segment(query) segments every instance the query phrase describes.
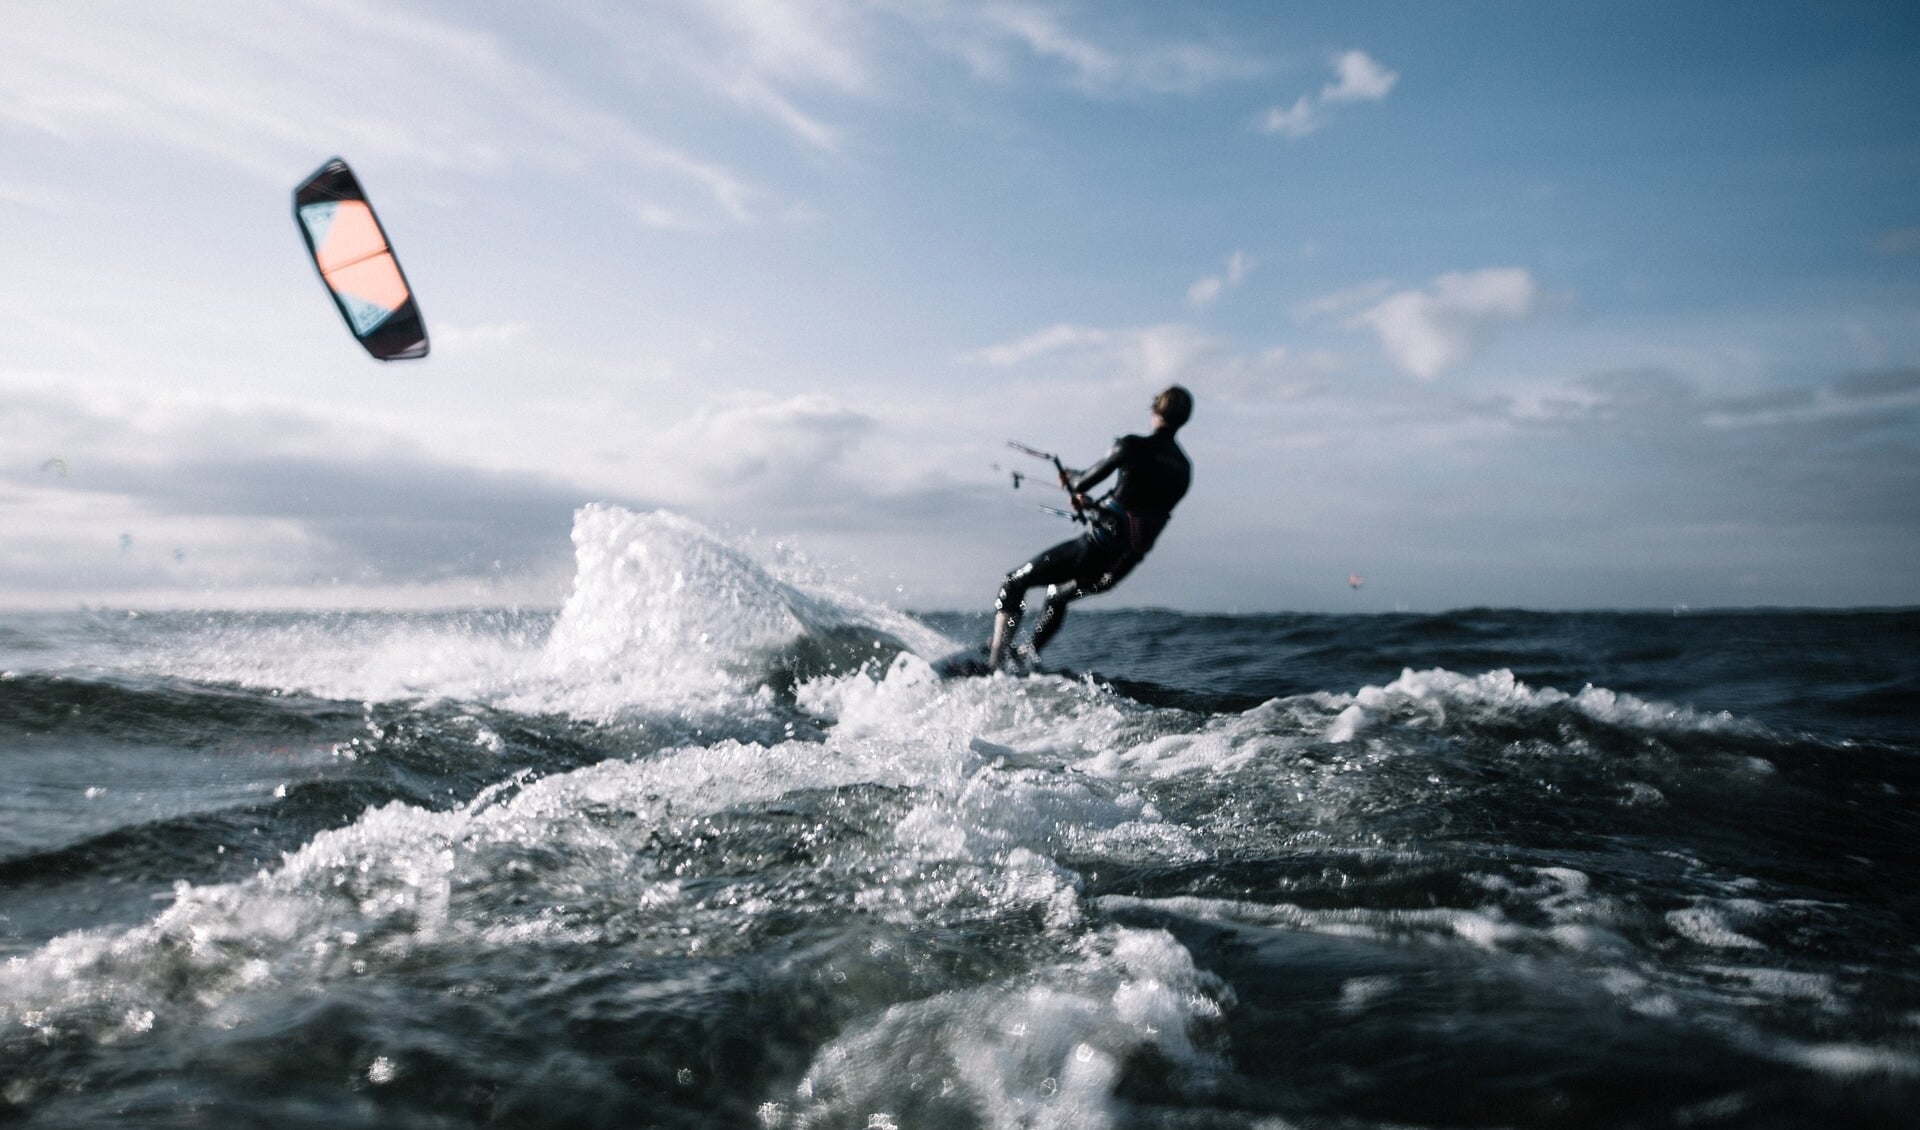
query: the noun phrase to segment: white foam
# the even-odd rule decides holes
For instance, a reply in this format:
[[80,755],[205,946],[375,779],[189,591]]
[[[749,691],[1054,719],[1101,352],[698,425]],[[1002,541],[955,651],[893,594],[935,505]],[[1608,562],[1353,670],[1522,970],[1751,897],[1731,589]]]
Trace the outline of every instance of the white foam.
[[1789,1047],[1785,1057],[1833,1078],[1850,1080],[1879,1075],[1907,1078],[1920,1077],[1920,1057],[1904,1051],[1867,1045],[1829,1044]]
[[739,681],[738,665],[756,652],[774,649],[804,634],[809,626],[800,611],[807,605],[801,593],[777,580],[747,555],[689,519],[667,512],[637,513],[595,503],[577,512],[573,532],[576,557],[575,581],[548,643],[548,655],[558,667],[572,667],[614,682],[634,681],[693,694],[734,691]]
[[1696,899],[1694,906],[1668,912],[1664,921],[1679,935],[1697,944],[1716,949],[1765,949],[1764,944],[1736,929],[1734,924],[1756,921],[1765,912],[1760,903],[1750,900],[1726,900]]
[[1082,770],[1110,777],[1164,779],[1198,771],[1231,773],[1263,757],[1280,757],[1291,751],[1297,743],[1271,731],[1257,720],[1239,716],[1208,720],[1206,727],[1197,732],[1164,734],[1140,744],[1107,748],[1081,763]]
[[[535,781],[506,780],[461,810],[435,812],[396,802],[369,811],[348,826],[322,832],[271,869],[240,883],[176,887],[173,904],[140,928],[65,935],[0,970],[0,1025],[38,1011],[53,1025],[101,1034],[131,1012],[218,1014],[276,986],[309,986],[388,964],[424,947],[588,943],[612,920],[631,926],[658,918],[669,945],[702,935],[681,898],[682,875],[658,872],[644,845],[660,825],[797,793],[869,784],[910,791],[914,799],[894,825],[892,842],[873,840],[881,881],[863,887],[856,901],[881,918],[914,925],[957,904],[1028,912],[1064,939],[1081,929],[1078,877],[1050,858],[1063,844],[1100,842],[1106,850],[1152,859],[1193,853],[1178,830],[1166,827],[1138,794],[1056,768],[1000,770],[950,726],[916,728],[908,718],[880,713],[827,744],[794,740],[769,746],[731,741],[677,748],[637,761],[613,760]],[[564,887],[575,907],[610,899],[606,912],[501,917],[498,884],[509,880],[529,851],[541,862],[524,880]],[[1064,682],[1058,693],[1096,717],[1106,716],[1091,690]],[[909,672],[899,694],[923,692]],[[754,913],[752,907],[729,906],[724,914]],[[979,702],[947,709],[989,709]]]
[[954,642],[912,618],[845,593],[791,561],[770,562],[686,517],[664,511],[638,513],[596,503],[577,511],[573,533],[576,556],[576,579],[542,656],[541,674],[552,688],[547,706],[598,718],[630,707],[710,709],[720,713],[754,707],[773,656],[806,638],[856,631],[929,655],[950,651]]
[[556,618],[448,613],[366,616],[330,613],[287,621],[271,616],[213,619],[148,661],[169,675],[296,691],[342,700],[458,699],[535,713],[558,712],[601,721],[632,709],[752,713],[765,707],[759,696],[773,656],[813,635],[863,633],[932,656],[951,650],[953,641],[904,614],[845,593],[798,558],[762,561],[747,548],[682,516],[664,511],[638,513],[595,503],[577,511],[572,535],[577,567],[571,592]]
[[224,682],[339,700],[382,701],[447,698],[490,702],[509,695],[533,674],[544,646],[545,627],[525,617],[507,621],[485,614],[413,613],[380,615],[310,614],[291,621],[272,616],[225,614],[205,618],[184,637],[171,637],[165,650],[144,658],[160,674],[217,683]]
[[[501,923],[489,897],[464,910],[456,892],[494,882],[498,854],[534,848],[552,855],[581,885],[621,881],[621,897],[672,905],[671,893],[648,898],[649,886],[677,887],[673,876],[648,875],[634,860],[641,830],[673,813],[713,811],[743,800],[836,781],[901,781],[924,773],[859,757],[821,759],[819,747],[768,749],[725,743],[677,751],[648,762],[612,761],[533,783],[502,803],[479,800],[465,810],[432,812],[397,802],[372,810],[348,826],[322,832],[274,869],[242,882],[210,886],[176,885],[173,904],[147,925],[120,932],[83,932],[62,936],[0,970],[0,1018],[41,1010],[82,1028],[98,1027],[91,1016],[137,1009],[214,1011],[267,984],[321,983],[441,942],[503,944],[548,937],[587,941],[595,928],[557,920]],[[603,820],[582,819],[585,810],[605,813]],[[184,1001],[172,987],[193,987]]]
[[1830,1013],[1841,1013],[1847,1011],[1836,994],[1834,978],[1827,974],[1774,968],[1719,965],[1707,965],[1703,970],[1718,977],[1747,986],[1753,994],[1752,1004],[1772,1008],[1784,1002],[1811,1003]]
[[1565,706],[1602,723],[1658,732],[1751,732],[1756,728],[1724,712],[1699,712],[1690,708],[1658,703],[1588,685],[1573,696],[1553,688],[1531,688],[1505,668],[1472,676],[1441,669],[1415,671],[1409,668],[1385,687],[1368,686],[1355,693],[1326,731],[1326,741],[1346,742],[1386,722],[1430,728],[1445,724],[1450,710],[1463,709],[1501,713],[1528,713]]
[[1224,1068],[1218,1024],[1230,999],[1224,984],[1195,968],[1189,953],[1163,931],[1107,928],[1082,940],[1063,961],[1008,984],[959,990],[900,1005],[836,1038],[817,1053],[792,1102],[793,1126],[874,1124],[877,1117],[902,1126],[963,1117],[990,1127],[1098,1129],[1120,1123],[1126,1108],[1113,1092],[1121,1064],[1138,1049],[1150,1047],[1168,1062],[1181,1086],[1203,1091]]

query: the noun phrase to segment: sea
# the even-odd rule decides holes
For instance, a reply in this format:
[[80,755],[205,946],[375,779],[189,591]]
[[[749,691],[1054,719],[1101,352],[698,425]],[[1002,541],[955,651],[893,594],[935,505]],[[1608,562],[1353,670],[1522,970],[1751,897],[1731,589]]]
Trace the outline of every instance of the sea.
[[929,661],[985,638],[985,613],[898,610],[837,590],[830,575],[669,513],[587,506],[575,518],[576,578],[561,608],[389,612],[82,609],[0,617],[0,1124],[39,1127],[1093,1128],[1914,1127],[1920,1107],[1920,610],[1206,614],[1079,606],[1036,673],[940,680]]

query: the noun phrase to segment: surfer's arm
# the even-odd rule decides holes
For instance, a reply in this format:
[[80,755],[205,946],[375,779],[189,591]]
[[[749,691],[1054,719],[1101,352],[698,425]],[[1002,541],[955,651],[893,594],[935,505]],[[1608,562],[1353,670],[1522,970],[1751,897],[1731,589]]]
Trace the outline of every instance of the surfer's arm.
[[1072,494],[1083,495],[1091,490],[1115,471],[1123,461],[1126,451],[1126,442],[1124,438],[1116,441],[1109,453],[1102,461],[1067,482],[1063,483]]

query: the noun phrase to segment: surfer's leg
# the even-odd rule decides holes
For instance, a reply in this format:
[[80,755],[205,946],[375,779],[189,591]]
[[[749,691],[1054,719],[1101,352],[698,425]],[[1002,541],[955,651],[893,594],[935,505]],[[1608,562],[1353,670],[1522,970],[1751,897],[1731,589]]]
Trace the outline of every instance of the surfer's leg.
[[1062,627],[1070,602],[1106,591],[1118,583],[1132,568],[1139,558],[1129,555],[1125,555],[1090,576],[1082,575],[1051,586],[1041,617],[1035,628],[1030,645],[1036,656]]
[[1048,589],[1048,598],[1029,645],[1036,656],[1059,630],[1063,624],[1070,603],[1084,594],[1077,581],[1069,580],[1061,584],[1052,586]]
[[1010,642],[1017,631],[1024,608],[1024,593],[1027,587],[1020,577],[1021,570],[1017,570],[1006,578],[995,602],[995,617],[987,661],[989,668],[997,667],[999,660],[1006,652]]
[[1086,553],[1082,538],[1053,546],[1008,574],[996,598],[994,629],[988,655],[988,666],[995,669],[1008,654],[1025,610],[1025,593],[1036,584],[1052,584],[1071,578]]

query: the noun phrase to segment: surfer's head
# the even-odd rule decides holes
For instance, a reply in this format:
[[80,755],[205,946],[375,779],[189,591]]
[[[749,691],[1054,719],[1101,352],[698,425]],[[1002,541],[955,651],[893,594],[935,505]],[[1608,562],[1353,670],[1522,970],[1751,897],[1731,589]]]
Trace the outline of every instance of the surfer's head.
[[1185,424],[1191,416],[1193,399],[1189,391],[1178,385],[1173,385],[1160,392],[1153,401],[1152,410],[1160,425],[1170,430],[1176,430]]

